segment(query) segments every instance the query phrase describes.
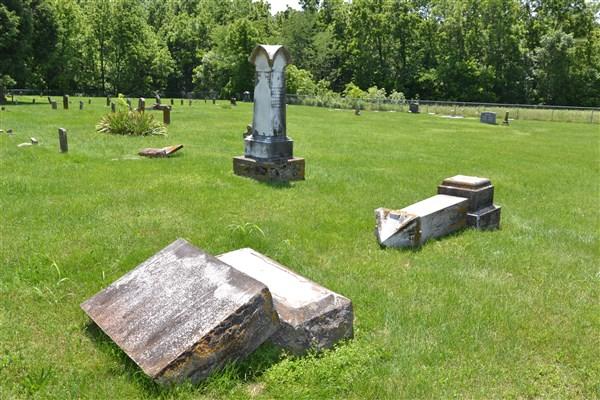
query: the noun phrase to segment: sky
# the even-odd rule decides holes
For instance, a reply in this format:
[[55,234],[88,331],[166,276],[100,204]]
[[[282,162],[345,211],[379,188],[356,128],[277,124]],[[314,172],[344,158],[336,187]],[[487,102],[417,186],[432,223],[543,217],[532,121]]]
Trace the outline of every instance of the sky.
[[268,0],[268,1],[271,5],[271,12],[274,14],[287,8],[286,5],[288,5],[292,8],[296,9],[300,9],[299,5],[298,0]]

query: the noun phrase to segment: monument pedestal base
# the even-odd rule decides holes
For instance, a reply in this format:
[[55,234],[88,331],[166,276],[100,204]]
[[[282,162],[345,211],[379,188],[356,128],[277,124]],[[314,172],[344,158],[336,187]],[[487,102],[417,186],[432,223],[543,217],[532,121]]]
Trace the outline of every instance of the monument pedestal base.
[[233,157],[233,168],[236,175],[248,177],[261,181],[270,182],[285,182],[305,179],[305,159],[295,157],[287,160],[273,161],[263,161],[241,156]]
[[500,223],[501,207],[494,205],[490,206],[474,212],[467,212],[467,226],[473,227],[477,229],[484,230],[490,230],[499,229]]

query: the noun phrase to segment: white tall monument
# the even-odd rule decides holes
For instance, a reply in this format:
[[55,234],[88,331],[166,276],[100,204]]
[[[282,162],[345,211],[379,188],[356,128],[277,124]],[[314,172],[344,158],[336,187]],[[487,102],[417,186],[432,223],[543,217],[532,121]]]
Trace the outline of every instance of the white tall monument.
[[253,121],[251,134],[245,138],[245,151],[244,156],[234,157],[233,162],[235,174],[265,181],[287,181],[304,179],[304,159],[293,157],[293,140],[286,135],[286,104],[285,67],[292,62],[289,53],[285,47],[278,45],[258,45],[250,55],[249,60],[256,68]]

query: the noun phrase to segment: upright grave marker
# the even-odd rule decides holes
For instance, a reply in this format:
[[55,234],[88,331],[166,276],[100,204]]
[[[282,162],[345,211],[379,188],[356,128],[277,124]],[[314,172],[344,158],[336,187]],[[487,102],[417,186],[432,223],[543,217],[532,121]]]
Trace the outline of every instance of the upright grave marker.
[[68,110],[69,108],[69,96],[67,95],[63,95],[63,109]]
[[110,100],[110,96],[107,95],[106,98],[106,105],[107,107],[110,106],[111,101]]
[[145,110],[145,99],[146,98],[140,97],[138,101],[138,112],[142,112],[142,114]]
[[51,101],[51,106],[53,110],[57,110],[57,102],[55,101]]
[[111,112],[114,113],[116,112],[116,104],[113,102],[111,102]]
[[83,101],[79,101],[79,110],[83,110],[84,106],[84,102]]
[[68,152],[68,148],[67,131],[65,128],[58,128],[60,152],[64,153]]
[[480,114],[480,122],[483,123],[496,125],[496,113],[492,112],[489,112],[485,111]]
[[234,157],[233,162],[234,173],[241,176],[245,176],[264,181],[287,181],[304,179],[305,163],[304,158],[293,158],[293,140],[286,135],[286,112],[285,69],[291,62],[291,58],[286,48],[279,45],[257,45],[248,60],[256,66],[256,78],[254,94],[254,107],[252,129],[252,135],[245,138],[245,149],[244,156]]

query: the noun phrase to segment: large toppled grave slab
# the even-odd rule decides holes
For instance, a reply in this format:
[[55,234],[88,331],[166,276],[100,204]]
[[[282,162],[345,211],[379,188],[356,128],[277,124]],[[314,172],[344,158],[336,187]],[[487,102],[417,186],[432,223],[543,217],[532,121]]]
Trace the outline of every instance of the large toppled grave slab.
[[376,224],[375,234],[380,245],[386,247],[418,247],[428,240],[446,235],[463,228],[466,224],[466,213],[469,199],[446,195],[436,195],[399,210],[393,210],[385,208],[379,208],[375,210]]
[[100,292],[83,303],[81,307],[90,317],[146,374],[162,383],[179,382],[187,379],[197,382],[225,364],[248,355],[273,334],[279,326],[278,317],[273,305],[271,294],[265,285],[197,248],[182,239],[178,239]]
[[270,339],[276,344],[296,354],[301,354],[312,348],[319,350],[333,346],[338,340],[353,337],[353,313],[352,304],[350,300],[299,275],[267,257],[249,248],[245,248],[223,254],[217,257],[222,261],[244,273],[265,284],[272,293],[275,308],[279,315],[281,327]]

